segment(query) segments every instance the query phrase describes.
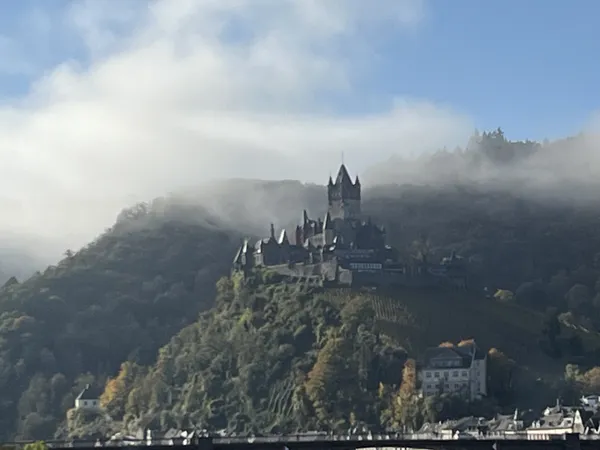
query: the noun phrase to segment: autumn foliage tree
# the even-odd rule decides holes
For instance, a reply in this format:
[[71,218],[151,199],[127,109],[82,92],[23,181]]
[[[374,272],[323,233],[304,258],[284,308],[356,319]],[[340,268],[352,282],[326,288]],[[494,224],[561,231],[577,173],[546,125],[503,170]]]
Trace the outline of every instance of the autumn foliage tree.
[[488,351],[488,378],[489,376],[488,391],[490,396],[507,400],[513,392],[514,388],[514,373],[516,369],[516,363],[501,351],[495,348],[493,348]]
[[108,379],[104,391],[101,396],[100,400],[102,407],[106,409],[109,414],[114,417],[122,417],[126,411],[127,402],[131,392],[135,389],[136,381],[140,379],[144,374],[144,369],[137,364],[127,361],[121,365],[119,373],[116,377]]
[[342,353],[343,352],[344,342],[342,338],[331,338],[327,342],[318,355],[315,363],[308,375],[308,379],[305,386],[306,392],[313,405],[317,417],[321,423],[326,423],[332,412],[335,408],[335,403],[337,400],[337,392],[342,380],[345,363]]
[[396,397],[394,399],[395,404],[392,409],[394,416],[395,425],[412,430],[416,430],[422,422],[423,414],[423,400],[417,394],[417,367],[414,359],[408,359],[404,365],[402,373],[402,381]]
[[475,344],[475,342],[473,338],[468,338],[470,339],[464,339],[460,341],[457,345],[458,347],[462,347],[471,345]]

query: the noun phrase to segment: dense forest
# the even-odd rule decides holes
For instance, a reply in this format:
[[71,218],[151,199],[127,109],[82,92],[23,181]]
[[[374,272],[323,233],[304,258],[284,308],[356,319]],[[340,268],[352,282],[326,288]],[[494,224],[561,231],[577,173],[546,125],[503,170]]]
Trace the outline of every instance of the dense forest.
[[[268,230],[269,221],[284,227],[295,223],[304,207],[314,216],[325,212],[325,187],[291,182],[237,181],[208,190],[195,201],[190,196],[161,199],[124,210],[113,227],[78,252],[67,251],[63,260],[26,280],[9,279],[0,291],[0,440],[94,435],[142,427],[198,426],[247,432],[270,432],[317,428],[338,429],[362,423],[375,427],[410,425],[466,412],[481,413],[541,406],[559,394],[565,397],[600,388],[600,370],[594,367],[600,355],[600,206],[593,201],[549,201],[537,191],[517,191],[502,184],[468,180],[405,184],[400,173],[386,184],[365,190],[363,211],[387,227],[389,241],[408,259],[417,252],[435,259],[456,251],[469,262],[471,291],[459,293],[410,290],[370,292],[335,290],[279,283],[268,271],[257,271],[247,283],[228,274],[233,255],[243,236]],[[458,344],[473,337],[490,355],[490,397],[471,405],[446,396],[423,401],[414,395],[414,362],[426,347],[448,341]],[[498,131],[478,136],[477,148],[448,154],[464,167],[501,167],[506,171],[542,158],[551,145],[510,142]],[[75,396],[88,382],[101,388],[106,414],[91,415],[71,410]]]

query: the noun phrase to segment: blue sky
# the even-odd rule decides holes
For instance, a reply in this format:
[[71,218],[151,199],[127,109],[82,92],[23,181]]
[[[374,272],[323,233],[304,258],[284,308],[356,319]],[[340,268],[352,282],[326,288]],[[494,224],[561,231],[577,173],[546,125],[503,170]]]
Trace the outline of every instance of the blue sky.
[[410,49],[399,50],[406,68],[397,79],[384,82],[404,86],[414,95],[448,103],[472,115],[480,129],[503,126],[508,134],[522,138],[556,137],[577,132],[599,106],[600,92],[597,88],[600,71],[600,59],[595,56],[600,54],[600,2],[592,0],[512,0],[490,1],[464,0],[440,0],[431,2],[430,17],[423,27],[422,32],[413,42]]
[[[394,97],[423,99],[445,105],[470,116],[479,129],[488,129],[502,126],[511,137],[540,139],[544,137],[554,138],[578,132],[598,107],[600,91],[595,88],[600,71],[600,32],[597,28],[600,11],[600,2],[592,0],[525,0],[480,1],[476,0],[431,0],[425,4],[424,18],[415,29],[383,32],[377,51],[379,58],[366,76],[360,79],[359,95],[347,96],[329,106],[342,112],[360,113],[377,109]],[[39,75],[66,60],[74,59],[85,63],[87,56],[85,49],[62,15],[71,2],[67,0],[21,0],[3,3],[0,18],[1,35],[12,40],[11,53],[19,58],[14,65],[15,70],[0,70],[0,97],[3,101],[24,95]]]

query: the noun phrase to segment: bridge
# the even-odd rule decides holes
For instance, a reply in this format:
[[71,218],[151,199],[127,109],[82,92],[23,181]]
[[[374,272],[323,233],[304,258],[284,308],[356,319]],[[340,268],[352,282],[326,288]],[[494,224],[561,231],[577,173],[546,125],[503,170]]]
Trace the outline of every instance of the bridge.
[[76,442],[70,443],[47,442],[49,448],[59,450],[65,449],[100,447],[113,450],[122,450],[124,446],[132,450],[174,450],[174,447],[184,447],[180,450],[324,450],[332,449],[339,450],[374,450],[385,449],[408,450],[412,449],[423,450],[586,450],[600,449],[600,439],[594,439],[590,436],[583,436],[573,433],[555,436],[551,439],[537,440],[518,438],[514,435],[494,438],[484,436],[479,438],[453,439],[434,439],[415,436],[393,436],[379,437],[353,436],[303,435],[256,437],[197,437],[178,443],[171,442],[167,445],[163,442],[155,444],[144,441],[136,441]]

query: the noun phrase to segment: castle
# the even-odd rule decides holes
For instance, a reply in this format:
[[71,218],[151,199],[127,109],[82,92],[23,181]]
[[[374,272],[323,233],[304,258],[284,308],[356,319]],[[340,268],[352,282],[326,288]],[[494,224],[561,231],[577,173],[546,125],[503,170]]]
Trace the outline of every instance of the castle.
[[292,242],[284,228],[277,238],[272,223],[269,237],[258,241],[252,246],[247,238],[234,257],[233,269],[248,274],[254,268],[267,268],[287,278],[311,280],[326,285],[379,286],[392,285],[423,286],[435,286],[442,285],[466,288],[466,269],[462,259],[453,254],[448,258],[444,258],[440,264],[429,264],[425,260],[407,264],[400,261],[397,250],[387,245],[385,229],[372,223],[371,219],[363,220],[361,212],[361,186],[358,175],[353,183],[344,164],[342,164],[335,180],[330,177],[327,188],[328,194],[328,210],[324,219],[310,219],[305,209],[301,224],[296,226]]

